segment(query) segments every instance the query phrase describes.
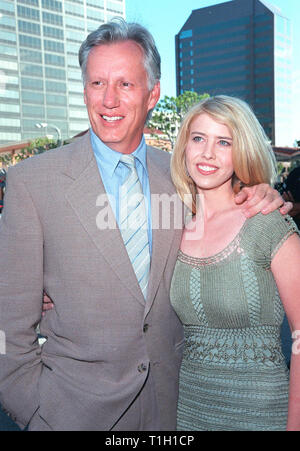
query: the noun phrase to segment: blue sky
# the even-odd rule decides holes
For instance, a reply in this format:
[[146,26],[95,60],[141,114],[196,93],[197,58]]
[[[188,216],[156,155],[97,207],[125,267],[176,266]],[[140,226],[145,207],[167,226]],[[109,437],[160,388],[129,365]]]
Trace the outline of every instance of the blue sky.
[[[188,18],[192,10],[220,3],[224,3],[227,0],[126,0],[126,19],[131,22],[134,21],[140,23],[150,30],[154,37],[162,58],[162,69],[161,92],[162,96],[167,95],[176,95],[175,49],[175,36]],[[300,104],[300,4],[299,0],[267,0],[267,3],[271,4],[280,9],[283,15],[290,19],[293,31],[293,69],[294,91],[295,107],[294,105],[295,119],[295,124],[293,124],[293,132],[294,138],[300,139],[300,120],[298,120],[296,114]]]

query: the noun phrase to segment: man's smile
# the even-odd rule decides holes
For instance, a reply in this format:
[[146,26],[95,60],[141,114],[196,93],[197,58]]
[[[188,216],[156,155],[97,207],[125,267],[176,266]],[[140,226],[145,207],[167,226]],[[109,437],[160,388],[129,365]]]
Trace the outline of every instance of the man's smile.
[[114,122],[124,119],[124,116],[109,116],[100,114],[101,118],[108,122]]

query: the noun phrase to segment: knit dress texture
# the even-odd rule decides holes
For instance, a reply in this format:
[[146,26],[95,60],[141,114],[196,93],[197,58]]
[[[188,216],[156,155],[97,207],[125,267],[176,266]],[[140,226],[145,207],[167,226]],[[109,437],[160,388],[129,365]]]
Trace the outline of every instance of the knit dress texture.
[[284,315],[284,311],[270,267],[273,257],[288,237],[297,232],[297,227],[291,218],[276,211],[268,215],[259,214],[247,220],[236,237],[223,251],[209,258],[196,258],[188,256],[179,251],[171,286],[171,303],[184,326],[185,340],[183,360],[180,373],[177,430],[227,431],[273,431],[285,430],[287,421],[289,376],[281,346],[280,330]]

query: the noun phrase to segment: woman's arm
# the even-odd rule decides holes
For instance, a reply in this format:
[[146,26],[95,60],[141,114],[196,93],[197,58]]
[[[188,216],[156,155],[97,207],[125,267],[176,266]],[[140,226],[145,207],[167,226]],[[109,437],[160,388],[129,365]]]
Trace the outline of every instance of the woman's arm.
[[[299,341],[300,335],[300,239],[298,235],[292,234],[286,241],[277,252],[271,264],[271,269],[277,284],[280,296],[290,324],[293,334],[293,338]],[[287,431],[300,431],[300,345],[295,341],[293,346],[292,353],[290,373],[290,379],[289,402]]]

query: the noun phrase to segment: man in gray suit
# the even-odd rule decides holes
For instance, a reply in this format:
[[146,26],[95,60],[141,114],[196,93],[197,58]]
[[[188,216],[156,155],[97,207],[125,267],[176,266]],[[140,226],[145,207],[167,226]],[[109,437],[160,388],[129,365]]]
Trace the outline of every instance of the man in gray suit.
[[[169,287],[181,236],[182,218],[176,208],[170,209],[171,220],[164,226],[159,208],[154,212],[154,200],[163,195],[174,200],[174,189],[170,179],[168,154],[145,145],[143,129],[147,116],[159,100],[160,58],[151,35],[142,26],[116,21],[100,26],[82,45],[79,56],[84,78],[84,94],[92,129],[73,143],[23,162],[8,170],[4,212],[0,224],[0,331],[5,340],[0,349],[0,401],[4,408],[19,425],[34,430],[174,430],[176,425],[177,383],[183,343],[182,327],[169,302]],[[121,226],[122,198],[119,188],[127,184],[129,174],[135,174],[145,196],[147,242],[142,247],[149,256],[144,259],[146,263],[151,257],[151,270],[146,265],[140,279],[129,247]],[[258,204],[257,210],[270,203],[271,190],[264,186],[253,190],[251,202]],[[41,319],[43,289],[51,298],[55,307]],[[36,326],[40,323],[41,333],[48,339],[41,349],[37,343]],[[133,172],[123,161],[123,155],[135,157],[135,168]],[[274,209],[283,202],[277,197],[269,208]],[[242,202],[250,191],[240,197]],[[107,194],[110,201],[105,203]]]

